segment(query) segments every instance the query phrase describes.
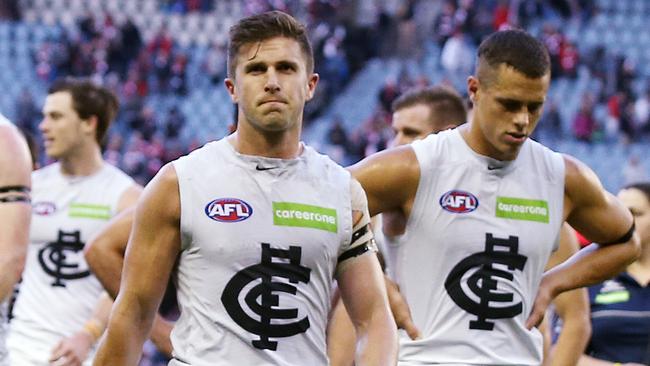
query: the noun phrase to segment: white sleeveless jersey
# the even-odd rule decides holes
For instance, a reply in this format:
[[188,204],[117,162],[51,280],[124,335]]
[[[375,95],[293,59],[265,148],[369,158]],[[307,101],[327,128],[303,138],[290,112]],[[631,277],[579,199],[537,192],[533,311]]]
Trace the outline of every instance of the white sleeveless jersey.
[[536,328],[529,332],[524,324],[531,311],[544,268],[559,239],[559,231],[563,220],[564,164],[562,156],[531,140],[525,141],[515,161],[503,162],[476,154],[466,143],[457,129],[433,135],[412,144],[420,166],[421,176],[414,204],[404,235],[393,252],[399,272],[396,276],[412,312],[413,320],[424,336],[413,342],[404,333],[400,334],[400,365],[442,364],[465,365],[540,365],[542,356],[542,336]]
[[52,349],[62,338],[70,336],[80,330],[91,316],[103,288],[95,276],[91,274],[83,255],[84,244],[115,215],[119,199],[126,189],[135,184],[133,180],[118,169],[107,163],[94,175],[83,177],[67,177],[62,174],[60,164],[55,163],[32,173],[32,221],[27,259],[14,310],[14,317],[11,322],[8,343],[12,365],[46,365]]
[[325,332],[331,297],[330,291],[339,256],[349,251],[352,231],[350,174],[326,157],[305,146],[299,158],[285,160],[238,154],[226,139],[211,143],[174,162],[180,188],[182,249],[176,275],[181,314],[171,334],[174,356],[169,365],[328,365]]
[[[5,301],[0,301],[0,366],[5,366],[9,365],[8,356],[5,341],[7,334],[7,303],[8,299],[5,299]],[[13,126],[13,124],[0,113],[0,126],[8,125]]]

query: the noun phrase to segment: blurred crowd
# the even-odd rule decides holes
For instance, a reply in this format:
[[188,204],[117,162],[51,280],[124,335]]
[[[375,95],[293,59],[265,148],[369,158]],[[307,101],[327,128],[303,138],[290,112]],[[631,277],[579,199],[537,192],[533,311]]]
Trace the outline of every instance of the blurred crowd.
[[[242,16],[278,8],[292,14],[306,23],[314,47],[316,71],[322,76],[315,99],[306,106],[306,123],[321,114],[334,98],[369,59],[376,57],[422,60],[427,49],[421,45],[432,44],[438,55],[437,66],[442,76],[441,83],[455,87],[462,95],[464,78],[472,72],[472,58],[478,44],[488,33],[510,27],[524,27],[538,35],[549,49],[554,80],[576,80],[580,70],[588,71],[597,84],[583,95],[575,116],[563,113],[563,101],[550,97],[536,138],[571,139],[589,142],[632,142],[650,137],[650,87],[633,88],[632,84],[640,78],[634,61],[622,55],[612,53],[602,45],[588,50],[562,32],[559,24],[576,23],[582,27],[600,10],[589,0],[446,0],[432,7],[433,3],[421,0],[373,2],[371,7],[352,6],[352,2],[333,0],[254,0],[241,3]],[[109,159],[145,184],[160,166],[204,142],[183,139],[186,119],[178,105],[172,105],[163,110],[155,110],[147,101],[151,95],[182,98],[189,93],[188,66],[191,61],[200,64],[199,72],[209,80],[211,88],[221,88],[226,74],[226,44],[217,41],[210,45],[199,61],[188,47],[179,46],[164,24],[151,39],[145,40],[139,28],[130,20],[118,23],[108,13],[101,16],[90,12],[77,19],[75,29],[44,41],[34,52],[35,71],[45,86],[61,76],[87,76],[109,87],[119,96],[122,108],[116,124],[106,143],[106,153]],[[396,77],[388,77],[377,97],[377,106],[370,118],[349,132],[338,116],[334,117],[326,137],[327,149],[338,161],[351,163],[385,147],[392,136],[390,103],[407,89],[432,84],[427,76],[410,74],[404,70]],[[26,88],[15,102],[16,123],[36,136],[40,107]],[[160,11],[170,13],[209,12],[214,10],[214,0],[159,0]],[[0,9],[4,17],[21,17],[17,1],[6,1]]]
[[[568,38],[558,25],[576,22],[580,26],[586,25],[599,10],[592,1],[544,1],[538,0],[504,1],[449,0],[444,2],[434,20],[431,32],[426,34],[435,42],[440,55],[439,62],[443,77],[440,83],[456,88],[465,97],[464,80],[473,70],[472,61],[479,43],[487,35],[497,30],[513,27],[523,27],[533,31],[538,28],[538,36],[547,47],[551,56],[552,76],[554,80],[565,79],[572,82],[576,79],[581,68],[589,72],[596,86],[581,97],[579,109],[572,117],[561,114],[561,100],[554,99],[552,94],[545,107],[545,112],[534,137],[559,140],[568,138],[589,143],[603,142],[626,143],[650,139],[650,80],[640,93],[635,93],[632,83],[641,78],[632,59],[610,52],[601,45],[579,53],[578,40]],[[332,118],[325,149],[341,163],[350,164],[360,160],[368,155],[385,148],[392,135],[390,104],[405,91],[411,88],[425,87],[431,83],[425,75],[410,76],[405,68],[396,77],[388,77],[378,95],[376,108],[370,117],[348,132],[338,115]],[[404,13],[412,16],[419,5],[417,1],[406,2],[412,8]],[[418,29],[425,24],[415,24],[411,29]],[[415,43],[420,44],[427,39],[416,39]],[[416,50],[409,50],[406,54],[416,54]]]

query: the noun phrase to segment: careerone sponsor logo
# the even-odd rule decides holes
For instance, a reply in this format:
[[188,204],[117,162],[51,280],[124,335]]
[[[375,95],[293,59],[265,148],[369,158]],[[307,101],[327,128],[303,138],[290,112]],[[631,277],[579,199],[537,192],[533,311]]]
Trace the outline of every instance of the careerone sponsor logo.
[[302,227],[318,229],[333,232],[337,232],[337,213],[335,209],[298,203],[288,202],[273,202],[273,221],[274,225],[283,226]]
[[549,212],[547,200],[538,200],[509,197],[497,197],[496,216],[502,218],[521,220],[540,222],[545,223],[549,223]]

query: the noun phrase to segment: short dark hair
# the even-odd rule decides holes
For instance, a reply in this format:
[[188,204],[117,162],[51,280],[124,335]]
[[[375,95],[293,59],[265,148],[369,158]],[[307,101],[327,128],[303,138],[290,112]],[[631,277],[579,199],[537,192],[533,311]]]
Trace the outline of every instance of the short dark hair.
[[493,33],[480,44],[477,55],[477,73],[479,73],[481,64],[486,63],[492,68],[496,68],[501,64],[505,64],[522,73],[529,78],[539,78],[550,72],[550,59],[549,54],[544,44],[534,37],[527,33],[521,30],[506,30]]
[[421,104],[427,106],[430,112],[429,119],[429,123],[434,124],[442,124],[446,125],[450,124],[461,125],[466,121],[467,117],[466,107],[461,96],[453,89],[444,86],[434,86],[421,89],[416,89],[410,90],[398,97],[392,104],[392,113],[402,109]]
[[306,27],[290,15],[280,11],[272,11],[244,18],[230,28],[229,35],[229,42],[227,64],[228,76],[234,79],[236,66],[236,58],[241,47],[245,44],[256,42],[260,42],[277,37],[284,37],[292,39],[298,42],[307,61],[306,69],[309,73],[313,72],[314,64],[313,50],[307,34]]
[[649,203],[650,201],[650,182],[637,182],[639,183],[634,183],[626,185],[623,189],[636,189],[640,191],[645,195]]
[[87,119],[95,115],[98,120],[95,139],[102,146],[107,131],[111,123],[117,114],[119,107],[119,102],[116,96],[109,90],[93,83],[87,79],[67,77],[62,79],[56,80],[48,90],[48,94],[53,94],[59,92],[69,92],[72,98],[72,106],[81,119]]

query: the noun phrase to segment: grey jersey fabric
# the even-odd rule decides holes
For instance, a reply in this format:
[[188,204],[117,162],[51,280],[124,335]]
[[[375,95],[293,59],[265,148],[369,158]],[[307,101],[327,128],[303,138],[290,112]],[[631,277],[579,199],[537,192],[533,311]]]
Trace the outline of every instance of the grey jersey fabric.
[[330,290],[339,255],[349,250],[352,226],[350,183],[349,173],[326,157],[305,146],[299,158],[286,160],[244,155],[237,153],[227,139],[210,143],[173,163],[178,177],[181,206],[181,252],[176,275],[181,315],[172,332],[174,358],[169,365],[327,365],[325,330],[330,306]]
[[540,365],[542,353],[542,337],[536,328],[529,332],[524,325],[532,307],[545,265],[557,244],[563,214],[564,164],[562,156],[531,140],[525,142],[516,161],[504,162],[476,154],[466,143],[457,130],[451,130],[414,142],[412,146],[419,162],[421,175],[414,205],[404,234],[388,253],[396,257],[388,259],[394,264],[395,275],[411,309],[415,324],[422,332],[422,338],[413,342],[403,333],[400,337],[400,365],[442,364],[493,365]]

